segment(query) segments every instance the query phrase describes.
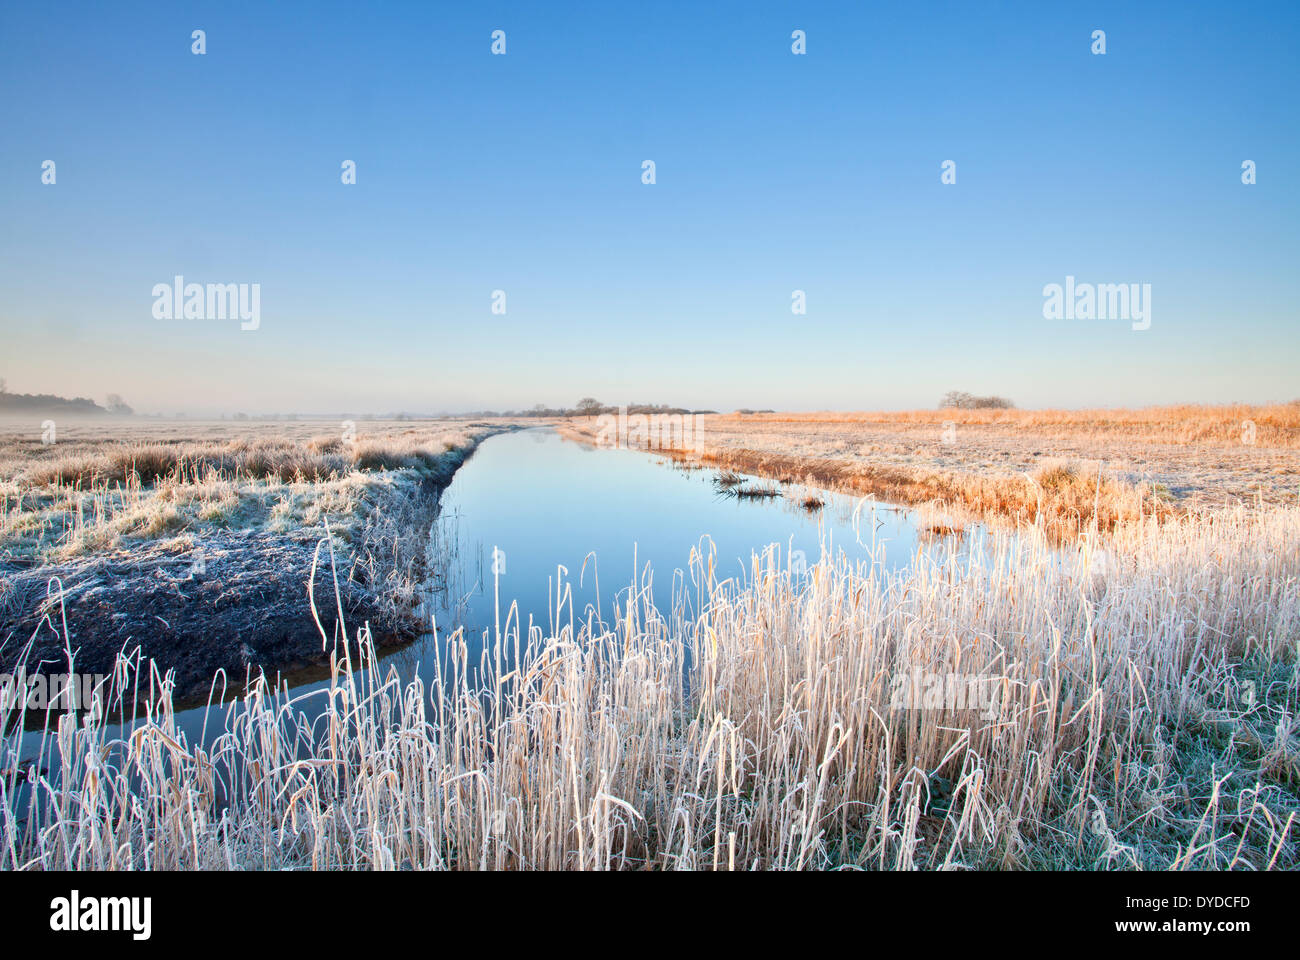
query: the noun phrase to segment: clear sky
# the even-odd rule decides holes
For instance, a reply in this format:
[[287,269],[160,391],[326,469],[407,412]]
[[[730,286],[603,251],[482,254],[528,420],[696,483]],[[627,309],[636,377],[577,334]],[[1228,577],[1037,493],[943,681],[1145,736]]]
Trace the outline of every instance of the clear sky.
[[[0,371],[12,391],[124,397],[139,410],[198,413],[439,411],[571,404],[582,396],[715,408],[847,409],[932,407],[946,389],[1007,395],[1023,407],[1287,400],[1299,395],[1300,3],[539,3],[0,4]],[[260,283],[260,328],[214,319],[155,319],[152,288],[180,274],[193,283]],[[1044,284],[1151,283],[1151,329],[1134,331],[1126,320],[1044,320]],[[341,184],[342,161],[356,161],[356,185]],[[806,291],[807,314],[791,313],[793,290]],[[793,30],[806,31],[806,55],[791,53]],[[206,31],[206,54],[192,54],[192,30]],[[506,55],[490,53],[495,29],[506,31]],[[1255,161],[1257,184],[1241,183],[1242,161]],[[956,184],[940,183],[943,161],[956,162]],[[1091,53],[1095,29],[1106,31],[1106,55]],[[656,184],[642,184],[642,161],[656,162]],[[506,315],[490,312],[496,289],[506,291]],[[43,161],[55,160],[56,184],[42,184]]]

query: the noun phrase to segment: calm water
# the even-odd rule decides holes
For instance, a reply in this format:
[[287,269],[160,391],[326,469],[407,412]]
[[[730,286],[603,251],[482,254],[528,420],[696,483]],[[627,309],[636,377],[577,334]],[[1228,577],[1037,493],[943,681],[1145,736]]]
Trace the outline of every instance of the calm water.
[[[418,672],[429,678],[437,651],[456,628],[463,628],[474,662],[486,631],[494,630],[499,585],[502,626],[513,603],[525,640],[530,622],[549,631],[558,585],[568,586],[575,618],[582,621],[589,606],[608,622],[634,581],[651,582],[656,606],[670,610],[675,579],[681,585],[693,550],[714,555],[715,579],[744,578],[752,556],[775,544],[776,562],[815,565],[825,548],[855,560],[869,558],[873,541],[889,567],[906,565],[918,547],[912,513],[885,505],[862,505],[855,535],[853,498],[819,492],[826,505],[812,512],[786,498],[743,499],[724,495],[714,481],[715,470],[684,470],[665,458],[644,451],[595,448],[564,439],[550,428],[536,428],[487,439],[444,491],[440,520],[430,535],[430,556],[438,558],[425,609],[437,621],[437,634],[383,654],[383,673],[391,666],[406,680]],[[202,739],[206,713],[209,735],[222,726],[221,719],[198,707],[178,714],[178,724],[191,741]],[[328,689],[324,669],[287,677],[296,695]],[[754,486],[776,487],[775,483],[749,478]],[[494,585],[493,551],[500,574]]]
[[[689,567],[691,551],[715,554],[716,579],[745,576],[752,555],[775,543],[779,562],[816,564],[824,547],[866,559],[873,535],[891,565],[906,564],[915,548],[916,533],[908,512],[884,505],[862,509],[857,536],[852,521],[855,500],[818,491],[826,506],[811,511],[785,497],[748,499],[728,496],[716,485],[714,470],[684,469],[663,457],[642,451],[595,448],[567,440],[546,427],[490,438],[462,468],[444,494],[441,516],[434,538],[436,555],[450,558],[431,607],[441,632],[462,625],[470,637],[495,626],[494,566],[498,569],[502,620],[513,602],[525,629],[530,619],[548,629],[557,586],[562,579],[571,589],[575,613],[596,605],[599,585],[600,614],[608,619],[618,595],[652,571],[655,605],[669,609],[673,582]],[[776,487],[774,483],[750,478],[753,486]]]

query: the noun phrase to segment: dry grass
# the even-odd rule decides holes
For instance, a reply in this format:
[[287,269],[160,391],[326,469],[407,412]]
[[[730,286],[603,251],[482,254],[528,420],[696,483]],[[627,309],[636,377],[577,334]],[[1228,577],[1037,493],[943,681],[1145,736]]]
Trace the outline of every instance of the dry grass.
[[[1097,527],[1103,530],[1148,515],[1167,516],[1190,509],[1245,503],[1295,503],[1300,492],[1300,403],[1265,407],[1182,407],[1094,411],[954,410],[859,413],[709,415],[696,418],[690,449],[667,451],[672,457],[729,472],[755,474],[788,484],[829,488],[906,505],[932,504],[974,520],[1032,522],[1041,515],[1060,539]],[[560,428],[568,435],[592,443],[597,437],[591,425],[576,419]]]
[[[766,553],[743,582],[715,582],[712,558],[698,557],[670,612],[652,609],[643,583],[610,625],[572,616],[551,636],[520,637],[515,618],[474,663],[460,634],[440,643],[437,677],[405,686],[366,663],[335,662],[328,694],[305,702],[259,682],[224,712],[207,744],[187,742],[162,691],[144,721],[119,738],[100,720],[59,717],[53,768],[21,767],[14,734],[0,759],[0,859],[9,869],[246,868],[666,869],[937,868],[1295,868],[1300,752],[1296,637],[1300,632],[1300,508],[1268,507],[1118,524],[1104,551],[1090,538],[1054,552],[1040,528],[988,535],[970,552],[921,552],[907,571],[825,558],[804,577]],[[975,677],[996,693],[987,709],[944,700],[899,701],[916,670],[931,678]]]
[[1072,438],[1087,437],[1094,442],[1135,441],[1176,445],[1199,444],[1241,444],[1244,422],[1255,423],[1257,445],[1300,450],[1300,401],[1285,404],[1261,405],[1236,404],[1213,406],[1189,404],[1131,409],[1037,410],[949,409],[885,412],[815,412],[809,413],[731,414],[718,417],[718,422],[742,422],[746,424],[805,424],[822,423],[894,426],[920,425],[939,426],[949,421],[965,426],[993,426]]
[[365,584],[388,626],[411,624],[427,565],[428,532],[436,518],[440,491],[479,440],[504,425],[435,422],[359,425],[355,438],[320,434],[323,424],[114,424],[129,435],[104,437],[98,424],[48,448],[29,436],[0,439],[0,462],[8,472],[0,481],[0,561],[57,562],[108,552],[130,553],[147,541],[159,541],[176,550],[199,551],[205,538],[225,531],[241,534],[268,532],[311,543],[328,534],[345,576]]
[[166,478],[179,482],[200,481],[211,477],[252,480],[274,478],[287,482],[338,478],[356,470],[436,469],[447,449],[466,446],[470,439],[461,431],[448,431],[436,436],[377,435],[346,442],[336,437],[315,437],[304,443],[290,439],[235,439],[225,443],[109,443],[91,455],[72,453],[46,459],[22,469],[13,479],[32,487],[63,485],[89,489],[97,485],[134,483],[149,484]]
[[[122,437],[80,436],[47,447],[29,436],[8,436],[0,441],[0,556],[63,559],[91,551],[128,547],[132,541],[181,534],[200,536],[213,529],[270,530],[316,538],[328,517],[345,543],[361,530],[365,514],[378,504],[407,498],[406,485],[429,479],[444,485],[462,458],[490,428],[445,422],[411,426],[363,426],[354,440],[316,433],[323,425],[283,424],[274,432],[237,425],[168,427],[132,426],[137,435]],[[220,430],[228,437],[186,435]]]

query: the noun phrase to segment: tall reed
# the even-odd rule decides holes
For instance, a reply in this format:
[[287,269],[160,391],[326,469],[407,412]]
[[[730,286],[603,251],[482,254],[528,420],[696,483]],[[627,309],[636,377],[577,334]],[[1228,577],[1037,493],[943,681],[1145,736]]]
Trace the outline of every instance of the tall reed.
[[[770,550],[754,558],[744,579],[718,581],[711,554],[696,551],[668,609],[657,609],[647,580],[622,590],[611,614],[575,609],[563,583],[555,588],[552,622],[520,628],[518,610],[503,609],[501,627],[478,639],[458,631],[437,640],[433,675],[405,682],[379,666],[363,635],[359,662],[336,640],[327,690],[301,696],[256,677],[236,700],[214,709],[206,736],[191,740],[181,731],[163,677],[125,659],[95,715],[59,715],[49,734],[46,767],[23,764],[19,731],[7,733],[0,766],[0,858],[8,869],[345,868],[389,869],[1232,868],[1295,868],[1300,775],[1296,658],[1300,624],[1300,510],[1289,506],[1124,525],[1102,548],[1094,537],[1056,551],[1040,529],[990,533],[954,549],[920,551],[907,569],[890,570],[877,550],[859,563],[828,554],[803,574]],[[111,726],[137,683],[146,691],[142,716],[122,732]],[[971,677],[995,692],[979,705],[952,700],[951,691]]]

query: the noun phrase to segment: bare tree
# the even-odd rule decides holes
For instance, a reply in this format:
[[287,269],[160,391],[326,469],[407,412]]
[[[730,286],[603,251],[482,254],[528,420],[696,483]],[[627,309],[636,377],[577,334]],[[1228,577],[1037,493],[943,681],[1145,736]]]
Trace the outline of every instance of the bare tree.
[[578,412],[589,417],[599,413],[602,408],[602,404],[594,398],[590,397],[585,397],[576,403],[576,408]]
[[939,405],[940,409],[1010,409],[1015,407],[1014,403],[1008,399],[997,396],[975,396],[967,392],[954,390],[947,393],[942,397]]
[[119,394],[109,394],[106,399],[106,406],[109,413],[126,416],[133,414],[133,410],[124,400]]

